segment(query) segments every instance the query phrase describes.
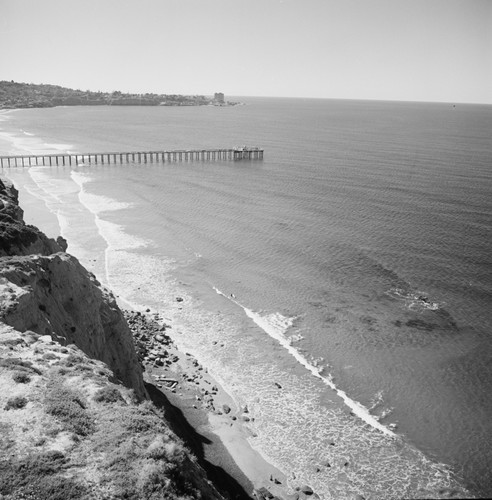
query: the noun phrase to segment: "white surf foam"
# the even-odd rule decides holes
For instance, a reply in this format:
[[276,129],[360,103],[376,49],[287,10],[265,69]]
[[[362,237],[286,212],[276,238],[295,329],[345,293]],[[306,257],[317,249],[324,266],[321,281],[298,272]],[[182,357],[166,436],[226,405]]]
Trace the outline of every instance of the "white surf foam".
[[116,254],[123,251],[126,252],[140,248],[147,247],[151,242],[129,234],[125,231],[123,226],[103,219],[101,215],[105,212],[115,211],[127,208],[133,205],[129,203],[123,202],[101,195],[97,195],[87,192],[85,185],[91,181],[91,176],[85,173],[78,172],[71,170],[71,178],[79,188],[78,197],[80,202],[87,210],[93,214],[95,224],[102,239],[106,242],[104,271],[105,279],[105,283],[110,287],[116,286],[115,279],[118,270],[113,271],[112,261],[116,260]]
[[444,305],[437,302],[431,302],[428,297],[426,293],[422,291],[411,292],[407,292],[402,289],[398,288],[394,288],[387,291],[386,294],[394,298],[404,301],[407,308],[413,310],[437,310]]
[[239,307],[243,309],[247,316],[253,320],[260,328],[273,338],[277,340],[291,355],[313,375],[321,380],[337,393],[337,394],[352,411],[357,416],[372,427],[380,431],[389,436],[396,437],[394,433],[383,425],[361,404],[353,400],[343,391],[336,387],[330,376],[322,376],[318,367],[314,366],[296,349],[291,344],[288,338],[283,334],[293,325],[295,318],[289,318],[277,313],[262,315],[242,305],[232,296],[228,296],[215,287],[213,288],[216,292],[234,303]]
[[85,185],[93,179],[89,174],[72,170],[70,174],[71,178],[79,187],[79,198],[82,204],[91,212],[95,215],[99,215],[101,212],[108,211],[114,211],[131,207],[133,204],[126,202],[121,202],[109,197],[101,195],[95,195],[90,193],[85,189]]

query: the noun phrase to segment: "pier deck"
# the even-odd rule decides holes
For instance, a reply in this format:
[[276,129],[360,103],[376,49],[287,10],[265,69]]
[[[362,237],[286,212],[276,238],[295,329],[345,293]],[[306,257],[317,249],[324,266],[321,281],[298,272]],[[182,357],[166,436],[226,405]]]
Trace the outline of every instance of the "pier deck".
[[0,156],[0,168],[17,167],[78,165],[95,164],[167,162],[192,161],[223,160],[262,160],[264,150],[256,147],[239,147],[241,148],[221,149],[186,150],[156,151],[109,152],[99,153],[50,154],[4,156]]

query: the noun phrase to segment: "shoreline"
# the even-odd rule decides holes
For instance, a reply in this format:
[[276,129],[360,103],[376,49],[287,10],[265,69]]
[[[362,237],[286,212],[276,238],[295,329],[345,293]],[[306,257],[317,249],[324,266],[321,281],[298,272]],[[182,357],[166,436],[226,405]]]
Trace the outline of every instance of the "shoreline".
[[[152,401],[168,413],[181,415],[184,420],[180,422],[169,417],[170,426],[190,448],[210,475],[211,480],[232,491],[236,498],[241,498],[238,487],[246,493],[246,497],[269,498],[268,494],[281,498],[303,498],[307,494],[289,490],[286,475],[268,461],[249,444],[248,437],[253,434],[247,423],[254,420],[246,407],[238,408],[234,401],[208,370],[190,354],[179,349],[167,331],[172,330],[172,326],[165,323],[158,313],[152,313],[148,308],[145,313],[123,309],[125,316],[134,336],[138,355],[144,368],[144,380]],[[219,471],[224,471],[234,480],[223,485],[223,474]],[[307,485],[300,490],[310,491]]]
[[[231,488],[236,491],[239,485],[251,499],[254,489],[265,488],[284,499],[288,496],[285,474],[265,459],[248,441],[247,437],[253,433],[247,428],[246,415],[242,415],[233,399],[205,367],[194,366],[192,356],[179,349],[174,339],[168,339],[166,348],[180,360],[170,368],[163,366],[155,367],[148,363],[144,372],[144,382],[153,387],[154,398],[159,405],[163,405],[163,397],[185,418],[185,441],[194,433],[201,437],[201,450],[198,442],[191,446],[193,452],[212,464],[212,469],[221,469],[238,483]],[[15,186],[19,191],[22,206],[28,223],[35,224],[52,239],[63,232],[54,223],[54,217],[59,222],[58,217],[45,205],[45,201],[26,190],[24,185]],[[200,397],[200,388],[205,387],[203,382],[199,388],[192,380],[180,379],[181,392],[173,392],[165,387],[154,376],[164,376],[164,372],[175,378],[187,373],[196,375],[201,372],[206,372],[209,386],[218,388],[214,397],[216,404],[216,412],[206,408],[195,398]],[[139,307],[117,295],[108,283],[106,276],[97,276],[115,296],[120,307],[127,315],[129,309],[135,315],[141,314],[155,335],[160,333],[162,325],[155,322],[155,313],[138,313]],[[90,272],[97,272],[95,260],[81,258],[76,251],[76,256]],[[72,254],[73,240],[68,238],[69,247],[67,251]],[[12,179],[7,173],[6,177],[16,185],[15,174]],[[222,408],[224,404],[231,410],[226,414]],[[31,220],[34,213],[36,220]],[[163,323],[163,317],[158,320]],[[38,208],[41,203],[42,209]]]
[[[247,423],[243,423],[238,419],[244,415],[234,405],[230,396],[225,393],[215,379],[209,374],[209,380],[220,389],[216,394],[218,408],[223,404],[228,404],[231,410],[228,414],[217,415],[198,405],[194,398],[201,393],[194,394],[192,389],[202,388],[192,381],[184,380],[183,384],[188,386],[189,390],[174,393],[163,385],[160,381],[153,378],[154,371],[148,370],[146,382],[156,389],[155,394],[163,394],[180,416],[184,416],[189,431],[199,440],[197,446],[203,450],[204,458],[210,457],[211,466],[229,473],[249,496],[255,486],[270,488],[277,488],[278,496],[289,497],[289,491],[292,499],[301,494],[288,489],[286,481],[280,478],[281,472],[271,464],[266,461],[252,446],[248,441]],[[343,471],[345,456],[338,448],[329,459],[333,465],[332,457],[337,461],[331,472],[333,476],[336,467]],[[95,260],[88,263],[84,257],[78,256],[85,267],[95,273],[107,283],[108,276],[99,276],[94,264]],[[309,465],[309,472],[320,479],[326,475],[323,468],[320,474],[317,466],[313,461],[313,466]],[[175,334],[182,334],[179,318],[175,318],[172,314]],[[186,354],[185,350],[180,351],[176,346],[176,355],[184,360],[192,361]],[[32,199],[32,210],[39,203],[40,199]],[[166,308],[170,305],[166,303],[160,311],[161,315],[166,313]],[[270,475],[264,472],[264,468],[271,467],[273,471]],[[145,297],[142,297],[139,308],[145,307]],[[112,287],[105,284],[116,295],[118,287]],[[300,489],[300,482],[292,480],[291,483]],[[83,249],[87,242],[85,241],[76,248]],[[192,365],[188,369],[196,372],[198,368]],[[271,478],[280,480],[281,485],[277,485]],[[332,405],[335,409],[340,407],[338,401]],[[346,478],[342,477],[339,483],[347,483]],[[201,333],[201,328],[194,328],[195,333]],[[331,479],[324,484],[329,484],[331,489],[333,485]],[[342,405],[343,414],[347,413],[347,409]],[[73,245],[72,238],[68,238],[69,245]],[[156,368],[155,375],[163,375]],[[130,304],[131,309],[138,310],[136,306]],[[148,315],[150,319],[154,313],[149,311]],[[174,335],[176,342],[181,337]],[[156,310],[154,302],[151,310]],[[184,374],[187,368],[183,365]],[[223,398],[223,402],[219,402],[219,398]],[[333,478],[333,482],[337,482],[337,478]],[[89,253],[94,250],[89,247]],[[173,302],[175,296],[170,296]],[[199,352],[192,351],[198,356]],[[227,385],[228,379],[223,381]],[[163,387],[156,387],[159,383]],[[313,485],[317,480],[313,478]],[[255,467],[257,461],[260,465]],[[233,415],[237,420],[232,420]],[[35,223],[41,227],[41,223]],[[338,464],[339,458],[342,464]],[[358,487],[358,491],[364,491]],[[368,498],[372,498],[370,492]],[[333,393],[334,399],[338,400]],[[192,310],[193,305],[189,305]],[[278,472],[279,476],[275,476]]]
[[[323,456],[312,460],[313,453],[309,449],[302,453],[302,465],[307,468],[298,475],[299,467],[285,474],[262,456],[248,441],[248,437],[255,438],[254,432],[250,433],[248,422],[243,417],[250,418],[235,403],[204,365],[200,366],[195,358],[186,352],[188,348],[199,358],[200,351],[183,341],[187,331],[194,337],[203,334],[199,325],[182,324],[179,310],[193,310],[194,306],[185,290],[170,287],[164,301],[158,303],[150,298],[146,305],[145,297],[141,296],[139,302],[134,304],[118,295],[118,287],[112,287],[105,276],[103,282],[108,289],[112,290],[121,309],[132,309],[131,314],[144,317],[152,326],[147,341],[152,340],[147,350],[160,347],[174,354],[159,357],[163,365],[153,363],[156,358],[145,360],[147,367],[144,379],[158,404],[182,418],[183,437],[196,455],[201,457],[203,467],[218,475],[219,482],[224,481],[228,489],[236,493],[230,498],[252,498],[254,490],[261,490],[254,496],[260,500],[271,496],[288,500],[295,500],[310,497],[323,499],[325,490],[333,490],[338,497],[350,499],[372,498],[370,483],[354,487],[350,486],[352,479],[348,476],[351,472],[349,465],[352,447],[351,440],[344,443],[342,424],[360,428],[338,395],[333,391],[327,394],[334,418],[338,416],[343,420],[330,430],[330,445],[321,450]],[[275,436],[270,433],[276,422],[275,413],[266,412],[262,405],[252,404],[252,414],[259,415],[258,424],[262,421],[262,428],[260,432],[267,442],[276,446]],[[404,443],[384,436],[384,445],[388,452],[397,452]],[[214,409],[207,408],[201,389],[210,390],[214,386],[218,387],[212,395]],[[221,352],[221,339],[214,335],[207,340],[208,346]],[[290,450],[290,440],[294,443],[299,442],[299,436],[294,437],[290,434],[281,441],[283,449]],[[164,384],[162,378],[172,378],[178,382],[175,392]],[[85,262],[87,256],[79,259],[88,270],[95,272],[95,261]],[[172,347],[167,339],[159,340],[154,347],[153,339],[159,335],[172,337]],[[325,426],[335,423],[330,419],[323,422]],[[274,380],[283,380],[275,378],[271,380],[273,386],[280,387]],[[223,407],[224,403],[231,409],[226,412]],[[270,342],[269,337],[262,340],[266,343]],[[176,295],[182,292],[185,299]],[[361,480],[356,472],[355,479]],[[351,438],[349,430],[346,437]]]

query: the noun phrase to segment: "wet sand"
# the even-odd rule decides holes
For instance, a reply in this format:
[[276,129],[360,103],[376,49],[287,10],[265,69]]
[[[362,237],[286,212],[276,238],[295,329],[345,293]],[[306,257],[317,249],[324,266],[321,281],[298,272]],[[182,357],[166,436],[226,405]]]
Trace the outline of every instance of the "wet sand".
[[188,445],[207,471],[211,480],[225,490],[233,498],[247,498],[255,495],[259,498],[268,498],[268,493],[278,498],[300,498],[309,496],[302,492],[289,491],[284,474],[264,459],[248,442],[248,436],[254,435],[250,425],[254,420],[247,407],[237,407],[231,398],[207,370],[190,354],[179,350],[167,332],[173,328],[165,323],[159,315],[148,310],[144,313],[125,310],[125,315],[134,335],[138,355],[143,367],[147,390],[153,402],[164,410],[172,428]]

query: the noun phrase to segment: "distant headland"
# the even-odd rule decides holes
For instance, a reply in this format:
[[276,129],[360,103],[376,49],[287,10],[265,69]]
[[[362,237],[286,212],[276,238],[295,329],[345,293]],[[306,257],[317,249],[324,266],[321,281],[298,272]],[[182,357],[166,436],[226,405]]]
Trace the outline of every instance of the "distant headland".
[[75,90],[56,85],[44,84],[20,83],[12,81],[0,81],[0,109],[35,108],[43,108],[59,106],[103,105],[122,106],[201,106],[205,105],[222,106],[234,106],[242,103],[226,101],[223,93],[215,93],[213,97],[208,97],[201,95],[154,94],[154,93],[137,94],[123,93],[119,91],[109,92]]

